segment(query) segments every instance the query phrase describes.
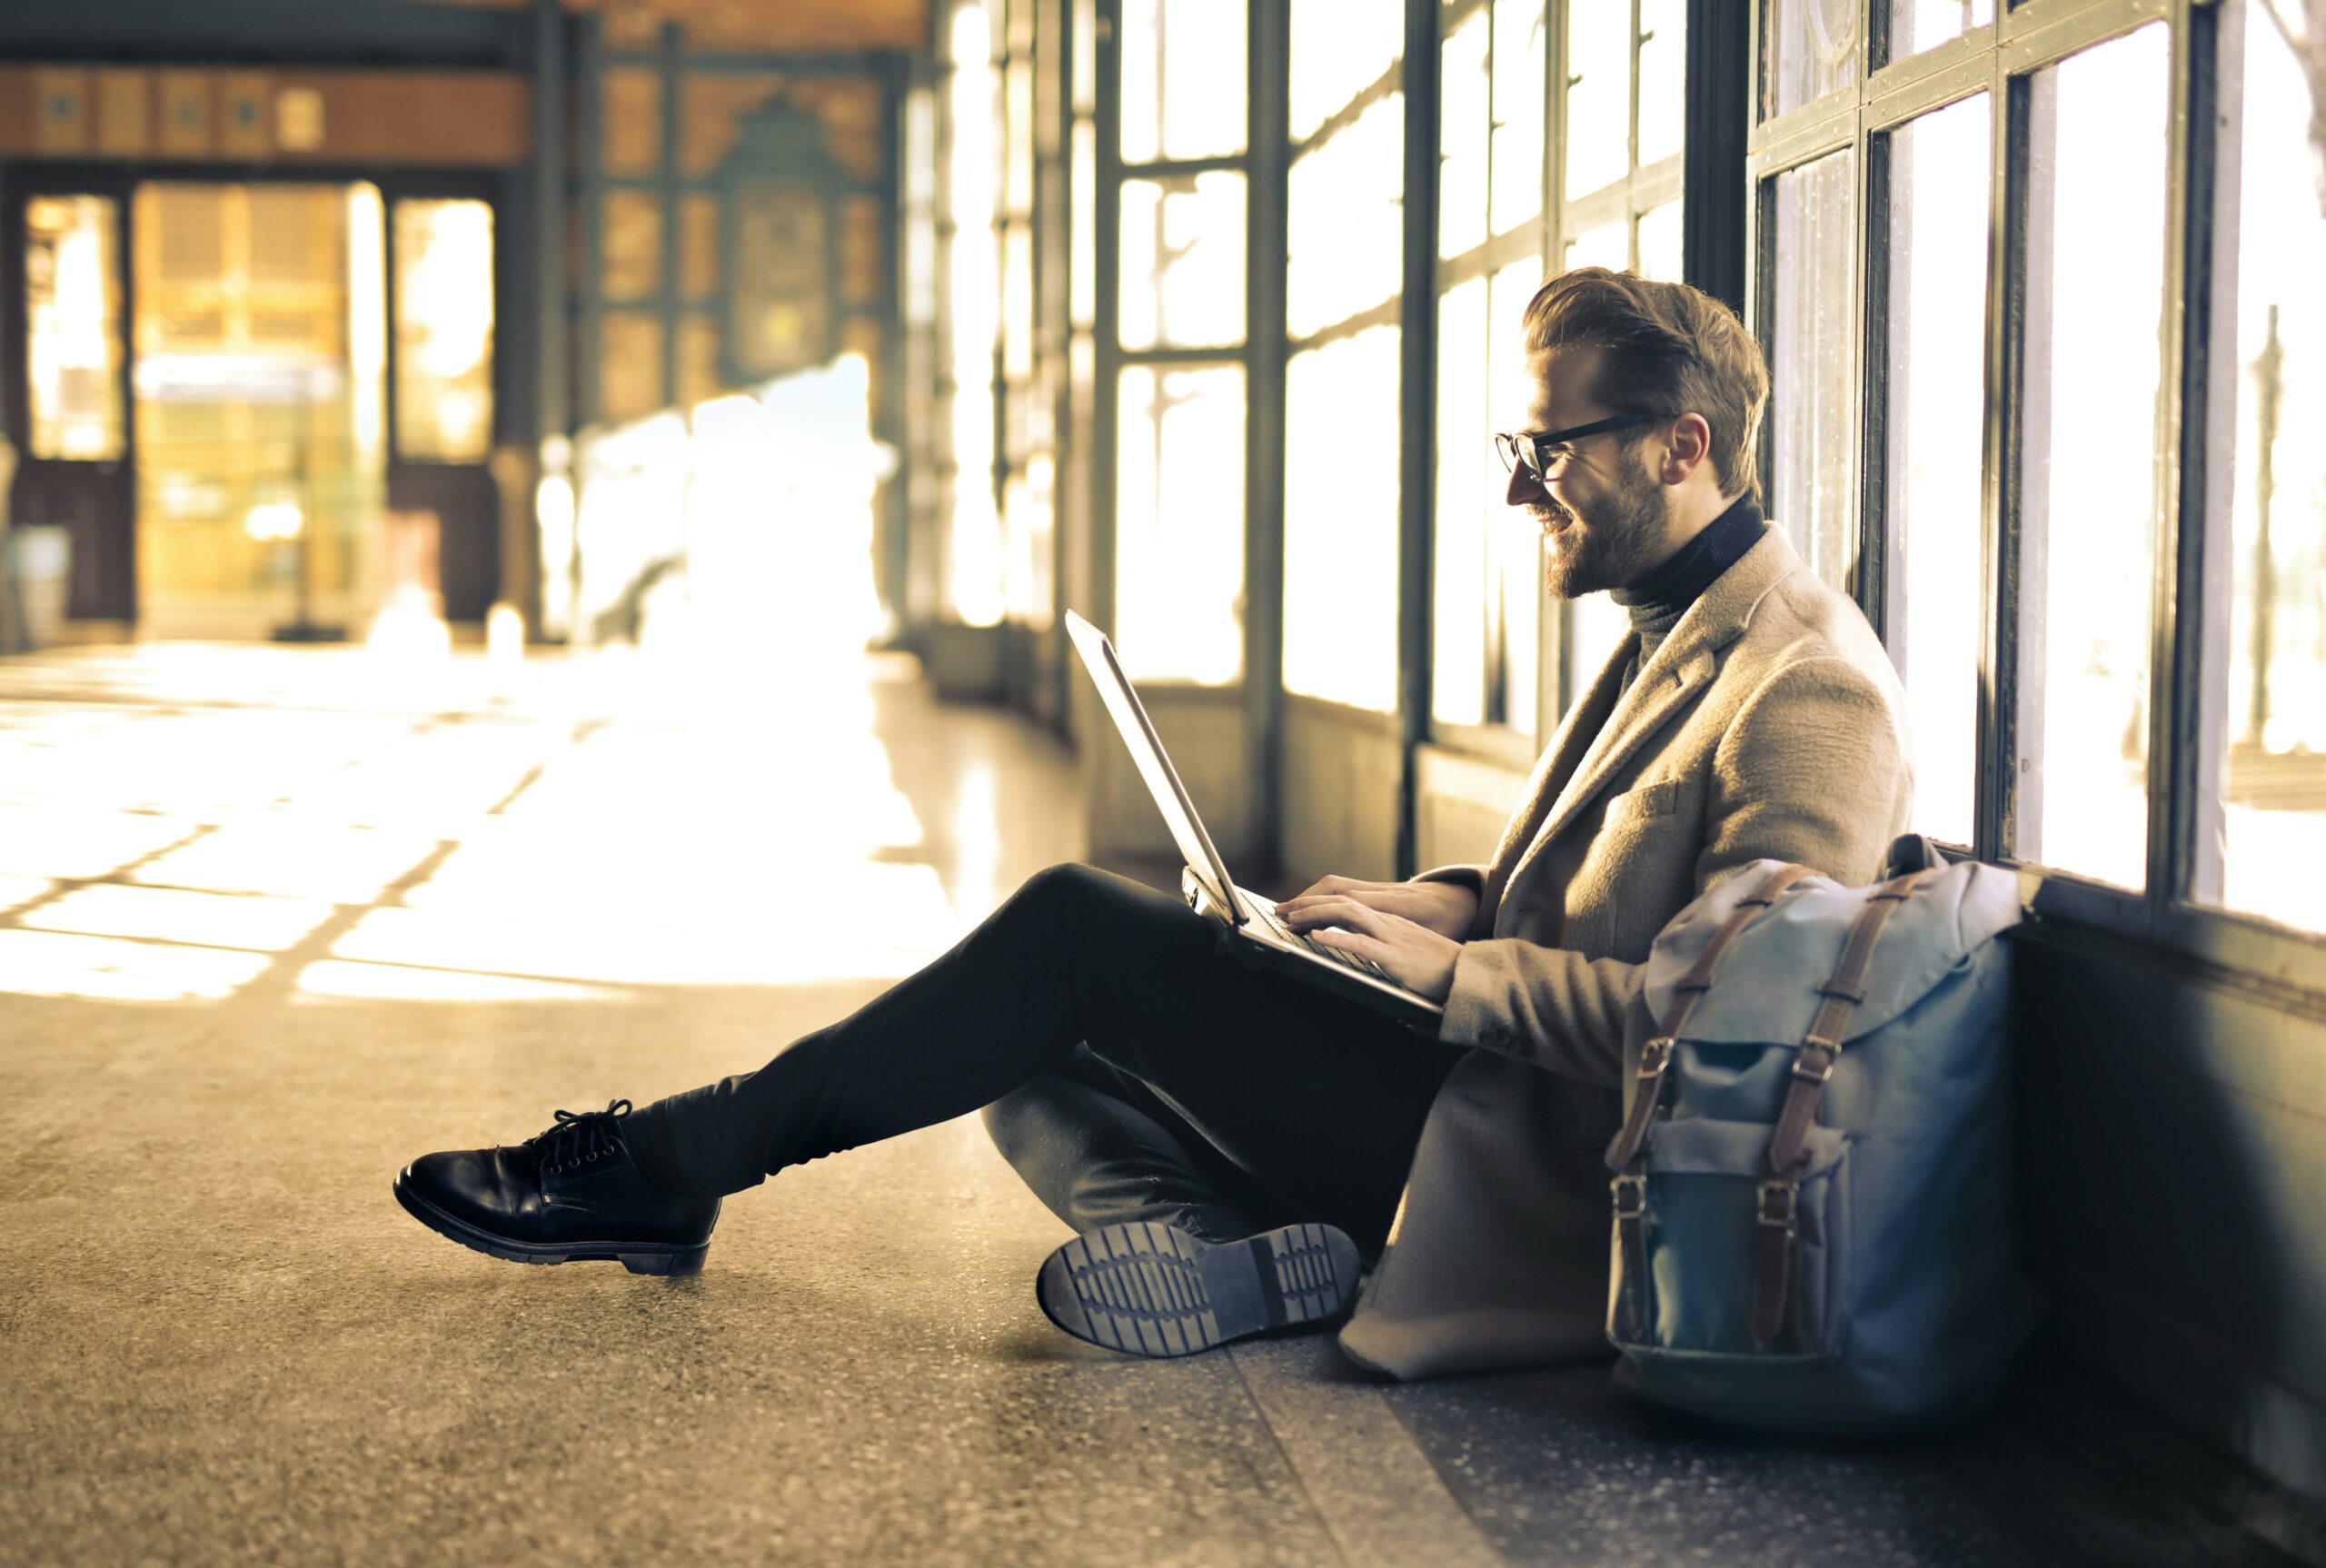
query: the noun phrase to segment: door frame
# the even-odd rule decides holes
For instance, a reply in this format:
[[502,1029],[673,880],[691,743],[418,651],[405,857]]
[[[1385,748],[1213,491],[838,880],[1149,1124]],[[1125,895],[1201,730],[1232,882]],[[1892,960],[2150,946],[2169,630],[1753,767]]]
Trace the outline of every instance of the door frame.
[[[32,469],[35,481],[53,460],[34,460],[29,453],[29,376],[24,244],[25,203],[36,195],[84,194],[110,197],[119,203],[117,264],[123,353],[119,375],[124,425],[124,454],[118,470],[126,504],[126,582],[118,586],[118,610],[74,608],[72,619],[136,620],[138,525],[136,487],[134,194],[147,183],[212,184],[373,184],[383,199],[384,307],[388,350],[383,389],[386,425],[383,490],[392,492],[397,471],[475,470],[489,476],[489,465],[405,464],[399,456],[393,208],[402,199],[470,199],[485,201],[493,214],[493,450],[511,441],[524,389],[512,373],[512,348],[521,332],[512,332],[510,260],[530,251],[531,238],[511,231],[512,214],[520,214],[507,169],[372,168],[360,165],[52,159],[7,164],[0,172],[0,409],[5,409],[6,436],[18,453],[17,481]],[[504,574],[497,516],[483,521],[496,583]],[[13,507],[0,507],[0,522],[13,517]]]
[[113,200],[117,209],[115,267],[121,359],[116,376],[123,419],[123,454],[103,476],[124,509],[121,563],[106,572],[109,581],[90,581],[88,561],[95,558],[76,536],[68,616],[70,620],[136,621],[137,612],[136,436],[133,377],[134,365],[134,195],[138,178],[123,165],[53,162],[10,164],[0,185],[0,404],[5,411],[5,433],[18,458],[10,494],[0,498],[0,523],[15,526],[14,486],[105,466],[83,460],[35,458],[30,450],[28,283],[25,251],[27,207],[31,201],[43,196],[89,195]]

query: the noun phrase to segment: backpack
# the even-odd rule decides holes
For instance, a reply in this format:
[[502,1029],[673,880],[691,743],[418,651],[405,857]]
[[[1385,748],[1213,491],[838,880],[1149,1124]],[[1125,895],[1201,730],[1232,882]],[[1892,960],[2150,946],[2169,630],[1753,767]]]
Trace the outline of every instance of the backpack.
[[1975,1414],[2001,1390],[2012,1356],[2037,1316],[2036,1293],[2014,1263],[2007,1176],[2010,930],[2021,918],[2016,877],[1975,861],[1946,867],[1928,840],[1909,835],[1893,844],[1882,885],[1849,889],[1801,866],[1754,861],[1688,905],[1655,939],[1626,1032],[1625,1123],[1608,1150],[1615,1209],[1608,1335],[1622,1357],[1617,1379],[1655,1401],[1724,1421],[1797,1434],[1868,1433],[1946,1425]]

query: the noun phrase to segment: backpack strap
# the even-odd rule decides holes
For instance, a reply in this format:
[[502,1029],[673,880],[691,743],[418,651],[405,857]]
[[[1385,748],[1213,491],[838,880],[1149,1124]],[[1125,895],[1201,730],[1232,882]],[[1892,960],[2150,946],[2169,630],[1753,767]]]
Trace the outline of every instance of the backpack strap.
[[1663,1098],[1665,1078],[1676,1037],[1709,985],[1720,956],[1743,928],[1811,869],[1798,864],[1781,867],[1732,909],[1675,987],[1675,1000],[1658,1034],[1645,1044],[1637,1070],[1638,1081],[1629,1116],[1605,1158],[1615,1174],[1611,1187],[1624,1261],[1622,1291],[1625,1320],[1635,1338],[1644,1332],[1644,1283],[1646,1268],[1645,1236],[1645,1156],[1655,1112]]
[[1769,1177],[1759,1184],[1753,1336],[1756,1346],[1765,1348],[1783,1330],[1789,1302],[1793,1256],[1797,1242],[1796,1200],[1807,1129],[1814,1123],[1818,1104],[1841,1052],[1851,1016],[1866,997],[1864,983],[1878,940],[1892,915],[1913,894],[1943,873],[1935,867],[1896,878],[1874,890],[1854,922],[1832,977],[1818,988],[1824,998],[1796,1055],[1791,1079],[1768,1151]]

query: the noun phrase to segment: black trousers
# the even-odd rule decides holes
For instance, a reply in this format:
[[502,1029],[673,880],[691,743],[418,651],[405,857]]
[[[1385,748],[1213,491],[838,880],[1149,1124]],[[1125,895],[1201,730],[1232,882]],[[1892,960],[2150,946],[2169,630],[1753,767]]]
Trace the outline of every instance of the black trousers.
[[1115,1221],[1160,1219],[1222,1241],[1295,1220],[1338,1225],[1371,1256],[1383,1244],[1431,1100],[1459,1053],[1348,1001],[1247,967],[1219,947],[1218,928],[1174,899],[1088,867],[1068,865],[1040,872],[951,950],[841,1022],[799,1038],[761,1068],[645,1106],[628,1118],[629,1140],[644,1175],[658,1185],[706,1196],[738,1192],[788,1166],[983,1109],[998,1146],[1046,1205],[1077,1230]]

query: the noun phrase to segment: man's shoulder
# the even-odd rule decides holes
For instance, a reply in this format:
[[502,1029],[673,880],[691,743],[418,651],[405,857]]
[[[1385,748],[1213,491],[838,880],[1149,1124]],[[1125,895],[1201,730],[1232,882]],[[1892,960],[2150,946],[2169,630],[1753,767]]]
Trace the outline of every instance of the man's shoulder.
[[1754,685],[1789,667],[1812,660],[1837,660],[1857,671],[1886,693],[1903,700],[1903,690],[1887,650],[1855,601],[1821,580],[1806,564],[1796,564],[1773,582],[1756,605],[1730,656],[1731,675],[1748,677]]

